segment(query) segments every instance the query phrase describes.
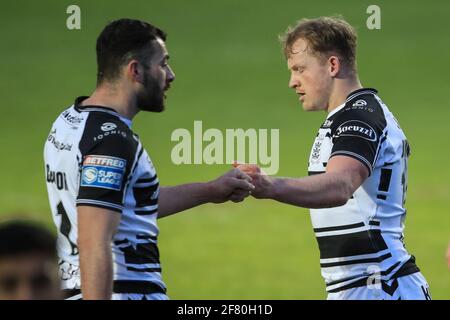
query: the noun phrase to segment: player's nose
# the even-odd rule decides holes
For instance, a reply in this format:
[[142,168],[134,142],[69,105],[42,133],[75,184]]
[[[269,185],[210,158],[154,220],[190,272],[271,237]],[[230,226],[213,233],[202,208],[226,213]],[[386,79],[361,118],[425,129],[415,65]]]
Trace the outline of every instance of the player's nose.
[[168,68],[167,78],[167,82],[170,83],[174,81],[175,79],[175,74],[170,66]]
[[290,88],[294,89],[300,85],[299,81],[295,76],[294,74],[291,74],[289,81],[289,88]]

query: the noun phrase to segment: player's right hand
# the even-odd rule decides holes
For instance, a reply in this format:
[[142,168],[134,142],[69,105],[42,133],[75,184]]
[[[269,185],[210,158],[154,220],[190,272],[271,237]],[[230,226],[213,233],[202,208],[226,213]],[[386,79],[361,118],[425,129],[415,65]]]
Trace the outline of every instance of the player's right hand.
[[262,171],[260,167],[254,164],[240,164],[234,163],[233,166],[248,175],[252,178],[252,182],[256,189],[252,191],[252,196],[256,198],[265,199],[273,197],[274,189],[274,180],[270,177],[263,171]]
[[250,195],[255,188],[255,186],[251,183],[252,179],[249,175],[245,173],[240,170],[235,168],[229,171],[223,175],[213,181],[209,182],[211,202],[216,203],[220,203],[228,201],[236,202],[240,202]]

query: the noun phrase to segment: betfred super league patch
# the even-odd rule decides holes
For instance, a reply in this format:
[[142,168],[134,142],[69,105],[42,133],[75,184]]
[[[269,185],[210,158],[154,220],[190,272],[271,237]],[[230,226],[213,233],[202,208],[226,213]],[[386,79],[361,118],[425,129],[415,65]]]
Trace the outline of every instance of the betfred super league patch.
[[126,168],[126,160],[124,159],[114,157],[99,155],[89,155],[85,157],[82,168],[81,179],[81,186],[86,187],[94,187],[114,190],[119,191],[121,190],[123,178]]

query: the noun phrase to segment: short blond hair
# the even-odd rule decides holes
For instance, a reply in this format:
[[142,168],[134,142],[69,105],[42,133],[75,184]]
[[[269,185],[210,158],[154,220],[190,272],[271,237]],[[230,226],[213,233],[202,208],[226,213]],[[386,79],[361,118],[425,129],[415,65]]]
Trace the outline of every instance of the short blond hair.
[[341,17],[320,17],[315,19],[302,19],[293,27],[288,27],[287,31],[279,37],[283,45],[283,49],[286,59],[292,52],[292,45],[299,39],[303,39],[307,42],[309,53],[320,58],[327,58],[331,55],[335,55],[339,57],[340,61],[352,72],[356,72],[356,57],[357,35],[353,27]]

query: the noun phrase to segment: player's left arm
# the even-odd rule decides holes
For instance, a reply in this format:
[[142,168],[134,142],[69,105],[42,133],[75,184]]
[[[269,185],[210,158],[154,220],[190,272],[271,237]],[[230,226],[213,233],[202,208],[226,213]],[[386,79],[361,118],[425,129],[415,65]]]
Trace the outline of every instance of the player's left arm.
[[270,177],[261,173],[252,172],[243,168],[252,178],[256,188],[251,194],[257,198],[261,198],[272,199],[284,203],[307,208],[324,208],[340,206],[345,204],[368,177],[370,172],[367,167],[359,161],[351,157],[343,155],[339,155],[331,158],[328,163],[326,172],[325,173],[302,178],[284,178]]

